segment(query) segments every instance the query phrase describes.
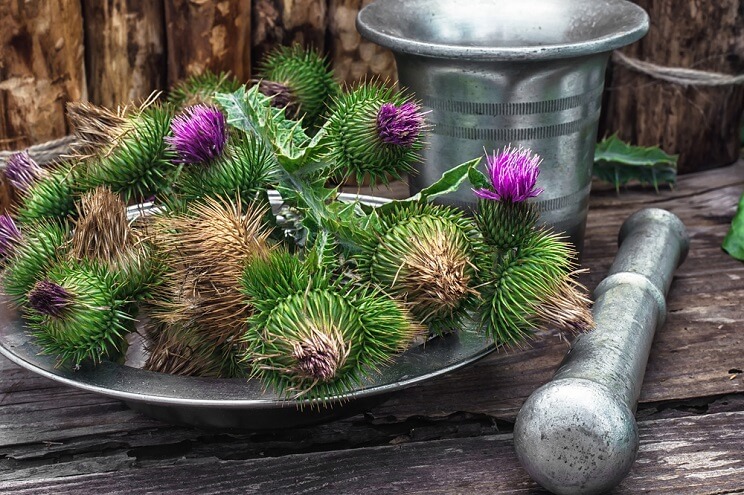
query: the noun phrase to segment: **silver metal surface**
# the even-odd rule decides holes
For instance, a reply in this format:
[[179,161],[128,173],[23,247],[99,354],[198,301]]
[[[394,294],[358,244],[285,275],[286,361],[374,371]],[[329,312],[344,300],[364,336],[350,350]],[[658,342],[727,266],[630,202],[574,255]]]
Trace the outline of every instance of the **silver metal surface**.
[[[76,371],[67,366],[56,367],[56,357],[40,355],[40,350],[28,333],[17,311],[11,307],[7,298],[0,296],[0,353],[15,363],[33,372],[66,385],[122,400],[132,408],[163,421],[209,428],[272,429],[311,424],[362,412],[397,391],[469,364],[495,350],[493,342],[482,334],[464,329],[458,333],[432,339],[402,354],[379,373],[370,375],[360,387],[342,396],[330,398],[327,406],[305,400],[286,400],[263,388],[255,380],[184,377],[148,371],[112,362],[104,362],[96,367],[84,366]],[[382,198],[341,194],[341,200],[358,200],[374,206],[390,201]],[[147,206],[130,210],[133,216],[151,209]],[[277,194],[269,193],[274,206],[281,200]]]
[[[378,0],[361,9],[357,18],[357,27],[362,36],[392,50],[396,58],[400,83],[421,99],[432,128],[428,131],[426,148],[417,175],[410,179],[411,192],[415,193],[434,182],[451,167],[509,144],[529,147],[544,158],[538,183],[546,191],[537,199],[543,221],[568,234],[578,249],[582,250],[591,179],[591,175],[606,63],[612,50],[634,42],[646,33],[650,22],[643,9],[625,0]],[[445,196],[442,202],[468,208],[476,203],[468,187],[456,193]]]
[[638,449],[638,433],[634,415],[654,333],[663,323],[666,312],[665,296],[669,290],[674,270],[686,257],[689,247],[689,239],[683,224],[675,215],[661,209],[644,209],[630,216],[622,226],[619,237],[619,251],[607,277],[596,287],[593,311],[596,329],[577,338],[552,380],[531,395],[518,413],[514,433],[515,447],[519,460],[534,480],[555,494],[602,494],[621,482],[632,466]]

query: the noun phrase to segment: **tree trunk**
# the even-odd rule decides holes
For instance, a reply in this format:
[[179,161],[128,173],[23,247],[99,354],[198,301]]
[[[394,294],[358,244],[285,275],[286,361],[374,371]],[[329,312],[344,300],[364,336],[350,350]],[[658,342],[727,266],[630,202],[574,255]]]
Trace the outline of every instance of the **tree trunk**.
[[278,45],[290,45],[294,43],[299,43],[307,47],[313,47],[322,53],[325,48],[325,44],[327,16],[327,0],[253,0],[252,21],[253,25],[252,40],[253,49],[252,58],[254,64],[259,64],[266,53]]
[[83,0],[85,23],[86,66],[90,102],[111,108],[133,101],[144,99],[154,91],[165,89],[165,41],[163,3],[146,0]]
[[19,149],[41,142],[64,136],[69,130],[65,117],[65,104],[69,101],[87,98],[85,77],[82,16],[79,0],[31,1],[0,0],[0,149]]
[[[608,135],[617,131],[622,139],[644,146],[658,145],[667,152],[679,155],[679,172],[683,173],[726,165],[735,161],[740,154],[739,127],[744,106],[744,85],[715,87],[678,85],[645,75],[615,63],[613,64],[609,95],[603,128]],[[637,4],[646,9],[651,18],[651,28],[646,38],[622,51],[627,56],[666,67],[677,67],[737,75],[744,72],[744,2],[740,0],[720,0],[713,2],[694,0],[634,0]]]
[[165,9],[167,48],[168,82],[169,86],[188,76],[201,73],[207,69],[217,73],[224,71],[228,71],[239,80],[244,81],[250,78],[250,62],[251,0],[165,0]]
[[392,52],[368,41],[362,39],[355,27],[356,15],[361,7],[373,0],[330,0],[329,11],[330,51],[333,63],[333,68],[338,81],[353,84],[366,79],[377,78],[394,84],[397,80],[397,70]]

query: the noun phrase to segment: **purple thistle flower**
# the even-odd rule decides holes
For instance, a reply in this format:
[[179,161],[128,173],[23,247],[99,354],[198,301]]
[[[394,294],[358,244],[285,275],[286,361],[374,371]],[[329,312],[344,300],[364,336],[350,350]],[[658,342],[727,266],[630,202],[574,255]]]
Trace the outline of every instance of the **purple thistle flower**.
[[45,173],[43,169],[38,165],[36,161],[32,159],[27,151],[23,151],[12,154],[8,159],[5,171],[5,176],[14,187],[22,193],[26,193]]
[[66,309],[72,302],[72,295],[62,286],[48,280],[42,280],[37,282],[28,294],[29,305],[38,312],[56,318],[62,317]]
[[11,254],[16,245],[21,241],[22,237],[21,233],[12,218],[6,214],[2,214],[0,217],[0,257],[4,258]]
[[490,156],[486,155],[487,163],[486,167],[493,189],[472,189],[476,196],[483,199],[517,203],[539,195],[544,190],[535,186],[539,173],[539,165],[542,161],[540,157],[527,148],[512,149],[510,145]]
[[419,106],[412,102],[407,102],[399,106],[389,103],[384,103],[380,108],[377,115],[377,129],[379,136],[383,143],[409,147],[413,145],[418,137],[424,125],[424,118]]
[[225,116],[216,108],[200,104],[188,108],[180,115],[174,118],[171,124],[173,136],[165,139],[178,154],[182,163],[193,164],[206,163],[220,156],[228,138]]

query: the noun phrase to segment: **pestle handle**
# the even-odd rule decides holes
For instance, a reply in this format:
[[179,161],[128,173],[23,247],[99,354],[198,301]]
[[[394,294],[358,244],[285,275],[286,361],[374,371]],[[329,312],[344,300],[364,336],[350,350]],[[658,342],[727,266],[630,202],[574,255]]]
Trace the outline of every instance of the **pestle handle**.
[[593,312],[596,329],[577,338],[551,381],[533,393],[524,404],[517,417],[514,433],[515,448],[520,461],[531,476],[544,487],[558,494],[589,494],[602,493],[617,485],[630,470],[638,449],[638,433],[634,415],[654,333],[663,323],[666,313],[666,297],[675,269],[686,257],[689,247],[689,239],[683,224],[674,214],[659,209],[644,209],[630,216],[620,230],[618,252],[608,275],[596,288]]

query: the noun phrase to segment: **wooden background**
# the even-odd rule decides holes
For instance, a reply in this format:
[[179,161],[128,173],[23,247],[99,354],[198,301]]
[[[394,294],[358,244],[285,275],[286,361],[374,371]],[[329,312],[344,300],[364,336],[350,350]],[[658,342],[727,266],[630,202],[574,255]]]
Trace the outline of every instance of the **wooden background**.
[[[338,79],[350,83],[372,77],[396,80],[395,60],[390,52],[361,39],[354,26],[357,11],[372,0],[41,0],[0,0],[0,150],[15,150],[63,136],[70,131],[64,115],[65,102],[84,98],[101,105],[112,106],[145,97],[155,90],[161,90],[188,75],[206,70],[229,71],[242,80],[248,80],[261,57],[276,44],[302,43],[327,53]],[[683,87],[654,79],[617,66],[610,73],[601,133],[620,132],[621,137],[638,145],[661,145],[667,152],[680,154],[680,172],[732,164],[739,156],[740,143],[738,129],[744,107],[744,85],[716,87]],[[652,29],[646,38],[623,51],[628,55],[664,66],[694,68],[728,74],[744,73],[744,5],[741,0],[702,2],[695,0],[633,0],[650,12]]]

